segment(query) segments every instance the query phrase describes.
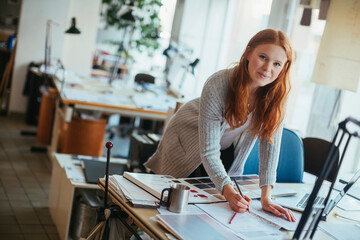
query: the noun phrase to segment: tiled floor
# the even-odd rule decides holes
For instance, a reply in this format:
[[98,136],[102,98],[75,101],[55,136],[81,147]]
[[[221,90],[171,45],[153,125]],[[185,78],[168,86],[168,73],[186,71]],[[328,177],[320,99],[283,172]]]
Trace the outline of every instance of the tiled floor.
[[51,172],[50,161],[45,153],[34,153],[30,151],[30,147],[35,145],[35,136],[23,136],[19,133],[23,130],[37,130],[33,127],[26,125],[23,116],[0,116],[0,239],[3,240],[9,239],[13,240],[20,239],[59,239],[56,228],[52,220],[47,205]]

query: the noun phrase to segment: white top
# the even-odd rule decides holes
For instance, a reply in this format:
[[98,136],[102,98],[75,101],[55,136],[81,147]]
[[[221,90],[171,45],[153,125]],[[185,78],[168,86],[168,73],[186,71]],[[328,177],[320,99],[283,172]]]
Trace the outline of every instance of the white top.
[[251,112],[248,117],[247,121],[241,126],[239,128],[231,129],[229,125],[227,124],[225,128],[225,131],[220,141],[221,149],[222,150],[223,150],[229,147],[235,140],[238,137],[248,128],[251,122],[252,118],[252,112]]

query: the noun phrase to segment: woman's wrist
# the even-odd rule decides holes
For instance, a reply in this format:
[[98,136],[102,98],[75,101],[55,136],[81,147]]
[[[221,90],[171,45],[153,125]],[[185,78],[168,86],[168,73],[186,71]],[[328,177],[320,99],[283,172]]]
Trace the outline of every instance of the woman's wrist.
[[233,188],[231,184],[230,183],[225,185],[224,185],[223,189],[223,193],[222,194],[225,198],[226,200],[230,199],[231,196],[235,194],[236,194],[236,192]]
[[261,202],[266,202],[271,201],[271,194],[272,186],[270,185],[266,185],[262,187],[261,190]]

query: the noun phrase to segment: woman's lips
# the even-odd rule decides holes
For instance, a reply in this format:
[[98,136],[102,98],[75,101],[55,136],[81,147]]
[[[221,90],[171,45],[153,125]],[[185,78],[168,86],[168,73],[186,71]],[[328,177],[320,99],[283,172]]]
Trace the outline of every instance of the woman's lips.
[[265,74],[258,72],[259,76],[264,79],[269,78],[269,76]]

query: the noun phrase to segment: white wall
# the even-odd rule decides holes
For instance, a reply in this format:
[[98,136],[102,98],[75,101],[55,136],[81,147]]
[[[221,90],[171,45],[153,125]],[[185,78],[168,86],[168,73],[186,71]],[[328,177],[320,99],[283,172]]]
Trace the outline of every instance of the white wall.
[[[23,0],[21,8],[17,39],[17,48],[15,58],[10,99],[9,111],[22,113],[26,112],[27,99],[22,93],[26,77],[27,69],[30,62],[42,62],[44,58],[45,35],[46,29],[46,22],[50,19],[59,23],[59,26],[52,26],[51,58],[62,59],[65,67],[83,75],[88,75],[91,68],[92,55],[95,48],[95,42],[97,26],[99,19],[99,9],[101,0]],[[79,28],[82,31],[80,35],[70,36],[64,33],[69,27],[73,16],[77,18]]]
[[50,19],[60,23],[60,26],[52,26],[52,57],[60,57],[61,55],[63,44],[63,28],[66,19],[69,6],[69,0],[64,0],[60,1],[56,0],[23,0],[20,13],[20,18],[17,37],[17,46],[13,71],[12,84],[10,96],[10,101],[9,110],[12,112],[25,112],[27,103],[27,98],[22,95],[24,85],[28,66],[31,61],[43,61],[44,57],[45,36],[47,19]]
[[[266,0],[244,0],[240,1],[236,0],[186,0],[182,17],[179,35],[179,43],[186,45],[194,50],[193,58],[199,58],[200,62],[197,68],[198,74],[196,79],[189,79],[188,84],[195,82],[195,86],[187,86],[193,89],[195,95],[199,95],[205,82],[210,75],[221,69],[228,68],[233,62],[238,62],[244,50],[247,43],[252,36],[260,30],[267,27],[272,1]],[[192,77],[188,73],[187,78]]]
[[93,55],[95,50],[96,42],[97,27],[100,20],[100,8],[101,0],[70,0],[70,5],[67,17],[67,29],[70,25],[72,17],[76,17],[77,25],[78,28],[81,32],[81,34],[65,34],[64,39],[64,44],[62,56],[62,61],[66,69],[67,69],[83,76],[90,76]]
[[[197,67],[199,73],[196,79],[190,79],[189,83],[185,82],[184,87],[197,91],[192,94],[200,94],[203,84],[209,76],[217,70],[218,65],[220,48],[222,41],[225,24],[225,18],[229,0],[190,0],[185,1],[185,2],[179,36],[179,44],[187,47],[193,50],[192,60],[199,57],[200,61]],[[190,77],[189,73],[186,77]]]

